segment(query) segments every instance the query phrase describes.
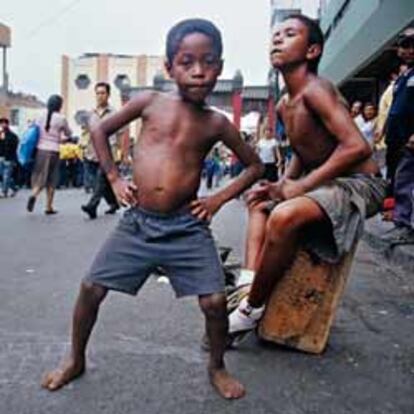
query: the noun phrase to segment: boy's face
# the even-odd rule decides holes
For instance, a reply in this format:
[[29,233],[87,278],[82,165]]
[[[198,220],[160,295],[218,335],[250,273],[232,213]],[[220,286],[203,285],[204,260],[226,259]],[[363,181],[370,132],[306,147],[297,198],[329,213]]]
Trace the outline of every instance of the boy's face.
[[271,63],[273,67],[279,69],[288,68],[307,61],[317,58],[321,54],[321,49],[319,45],[309,45],[308,36],[308,29],[299,19],[287,19],[278,25],[272,37],[270,56]]
[[198,103],[202,103],[215,86],[218,77],[221,73],[222,67],[222,60],[216,54],[213,48],[211,39],[205,35],[200,33],[191,33],[183,38],[171,64],[166,65],[169,74],[175,81],[183,98],[191,102]]

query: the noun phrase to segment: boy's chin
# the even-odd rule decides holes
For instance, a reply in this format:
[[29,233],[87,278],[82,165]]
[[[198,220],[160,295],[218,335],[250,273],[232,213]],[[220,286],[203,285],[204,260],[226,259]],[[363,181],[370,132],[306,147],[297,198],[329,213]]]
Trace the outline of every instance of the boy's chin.
[[181,93],[181,95],[183,99],[184,100],[191,103],[199,105],[204,104],[208,94],[196,95],[185,93]]

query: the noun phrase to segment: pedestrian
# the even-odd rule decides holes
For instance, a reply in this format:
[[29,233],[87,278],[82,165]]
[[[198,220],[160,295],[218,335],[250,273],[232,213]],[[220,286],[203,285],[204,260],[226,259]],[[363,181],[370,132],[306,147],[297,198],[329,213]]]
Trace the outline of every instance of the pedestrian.
[[[87,214],[90,219],[96,219],[98,207],[102,198],[104,198],[109,207],[104,214],[115,214],[120,207],[109,182],[104,172],[101,168],[97,168],[95,184],[92,194],[87,204],[81,206],[81,210]],[[93,128],[98,122],[115,111],[109,104],[110,91],[110,85],[104,82],[100,82],[95,85],[96,107],[91,113],[89,120],[89,129]],[[125,158],[125,153],[128,153],[124,139],[126,131],[120,131],[116,134],[113,134],[110,138],[109,143],[115,162],[119,165]],[[92,141],[89,140],[85,154],[88,161],[88,170],[93,171],[93,165],[98,166],[98,161]]]
[[261,160],[265,167],[265,171],[262,178],[271,182],[276,182],[278,178],[278,169],[282,161],[282,157],[280,152],[280,148],[271,128],[266,127],[265,131],[264,136],[259,136],[259,138],[256,142],[256,150]]
[[357,100],[351,104],[350,110],[350,114],[354,121],[357,125],[359,128],[359,124],[363,121],[363,113],[362,115],[363,104],[361,101]]
[[6,118],[0,118],[0,176],[2,180],[2,196],[7,198],[9,194],[9,190],[11,190],[10,196],[14,196],[16,194],[17,190],[16,184],[14,178],[14,173],[17,163],[17,156],[18,136],[10,129],[9,120]]
[[80,145],[82,149],[83,171],[83,181],[85,192],[88,193],[92,192],[96,184],[96,180],[99,164],[96,159],[96,155],[91,142],[89,127],[88,123],[81,125]]
[[72,133],[64,116],[60,113],[63,103],[62,97],[58,95],[53,95],[48,99],[47,106],[47,112],[35,122],[39,126],[40,135],[36,152],[35,161],[31,177],[32,193],[27,202],[26,208],[28,212],[32,212],[35,206],[36,200],[43,188],[46,188],[47,194],[47,202],[45,212],[46,215],[52,215],[57,213],[53,206],[55,190],[59,181],[59,151],[61,142],[69,138]]
[[407,69],[399,77],[395,82],[393,98],[386,125],[387,161],[387,175],[390,182],[395,200],[393,219],[394,227],[383,236],[383,240],[391,244],[414,244],[414,28],[408,28],[399,36],[397,53],[399,58],[407,65]]
[[[262,165],[253,150],[240,139],[239,132],[226,117],[207,106],[205,99],[213,89],[222,69],[222,49],[221,34],[211,22],[199,19],[181,21],[171,29],[167,37],[167,67],[169,75],[176,83],[177,91],[166,93],[151,91],[139,93],[119,111],[104,118],[91,132],[101,167],[108,178],[119,201],[131,206],[96,258],[89,273],[82,283],[74,313],[72,333],[72,351],[61,367],[45,376],[43,386],[50,390],[55,390],[82,374],[85,368],[85,350],[102,301],[110,288],[135,295],[156,266],[166,269],[177,296],[198,295],[200,306],[206,318],[206,329],[211,345],[208,369],[211,382],[223,398],[238,398],[244,395],[244,387],[226,371],[223,358],[228,326],[223,270],[208,225],[209,221],[222,205],[249,187],[262,173]],[[243,173],[229,185],[206,198],[196,199],[204,157],[219,140],[231,149],[247,167]],[[142,133],[137,141],[135,151],[133,183],[125,181],[119,174],[108,145],[108,137],[137,118],[141,118],[143,123]]]
[[264,311],[264,306],[272,292],[275,285],[295,258],[299,245],[303,245],[321,260],[336,263],[349,251],[362,233],[365,218],[374,215],[379,211],[385,192],[385,182],[380,176],[378,167],[371,157],[372,151],[353,121],[339,93],[331,83],[317,76],[317,69],[323,48],[323,34],[317,22],[303,15],[292,15],[283,21],[274,32],[271,49],[271,64],[283,75],[288,92],[277,106],[277,116],[282,119],[293,151],[292,158],[284,175],[278,182],[260,186],[248,194],[249,215],[245,264],[238,285],[252,283],[249,295],[241,301],[237,309],[230,314],[230,333],[234,335],[243,334],[255,328]]
[[375,105],[371,102],[365,102],[363,108],[362,115],[362,119],[357,125],[361,131],[362,135],[367,141],[371,148],[374,148],[375,135],[376,127],[376,122],[377,110]]

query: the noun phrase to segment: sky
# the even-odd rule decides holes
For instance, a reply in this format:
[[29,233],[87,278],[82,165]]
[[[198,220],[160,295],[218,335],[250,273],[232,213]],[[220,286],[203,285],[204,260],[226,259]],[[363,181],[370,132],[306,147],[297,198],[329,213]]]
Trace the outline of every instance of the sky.
[[[65,0],[1,0],[0,21],[12,29],[12,46],[8,51],[8,63],[9,83],[12,90],[35,94],[44,100],[51,94],[60,92],[61,55],[65,54],[74,57],[90,52],[132,54],[164,55],[165,36],[169,28],[178,21],[190,17],[200,17],[210,19],[222,30],[224,49],[224,66],[223,77],[232,77],[237,69],[241,69],[246,84],[266,84],[268,68],[268,53],[270,33],[270,0]],[[305,4],[305,11],[310,11],[315,0],[302,0]]]

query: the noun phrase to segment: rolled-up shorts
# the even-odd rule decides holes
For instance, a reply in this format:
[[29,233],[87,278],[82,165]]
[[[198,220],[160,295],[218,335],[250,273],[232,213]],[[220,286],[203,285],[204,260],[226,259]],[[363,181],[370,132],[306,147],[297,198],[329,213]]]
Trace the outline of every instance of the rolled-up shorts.
[[115,229],[106,241],[97,255],[88,274],[84,278],[85,282],[94,283],[105,287],[109,289],[135,295],[150,275],[159,266],[166,271],[177,297],[192,295],[203,295],[224,292],[224,276],[219,256],[208,223],[198,219],[185,209],[172,213],[165,214],[149,211],[135,206],[126,211]]
[[[307,226],[300,238],[302,247],[326,262],[335,263],[351,250],[363,233],[365,219],[371,217],[380,211],[386,190],[386,182],[378,176],[363,174],[354,174],[349,176],[336,178],[303,195],[316,202],[325,214],[327,219],[326,223],[313,223]],[[272,201],[266,209],[270,212],[278,204]]]

